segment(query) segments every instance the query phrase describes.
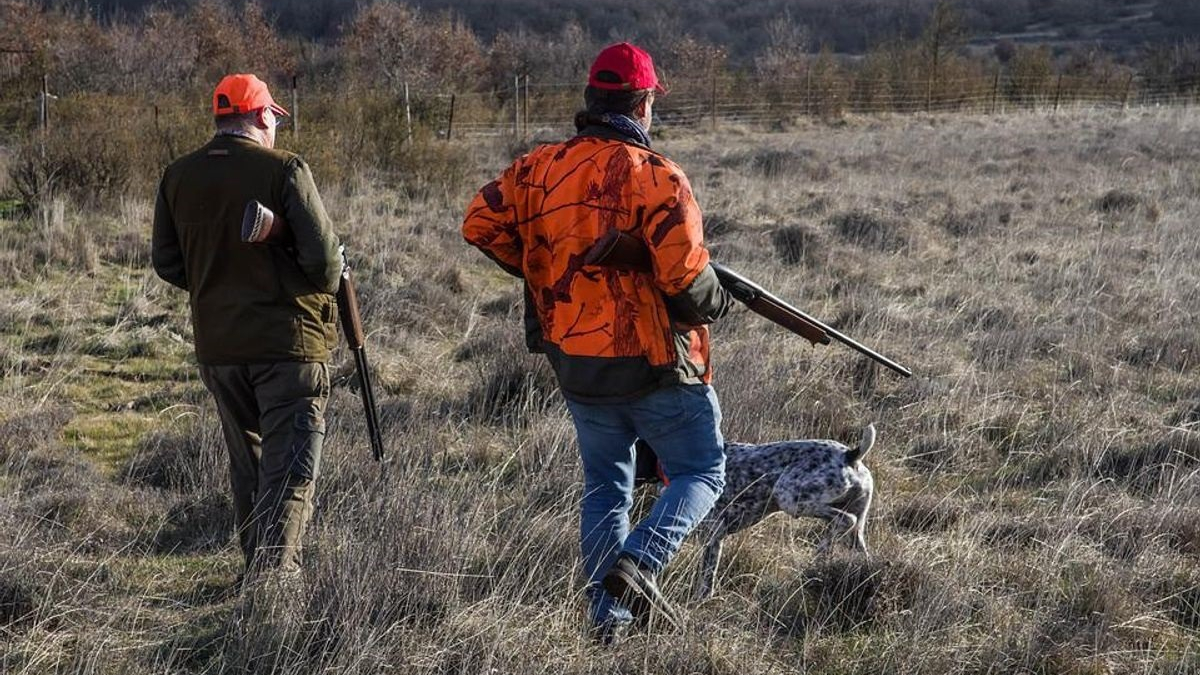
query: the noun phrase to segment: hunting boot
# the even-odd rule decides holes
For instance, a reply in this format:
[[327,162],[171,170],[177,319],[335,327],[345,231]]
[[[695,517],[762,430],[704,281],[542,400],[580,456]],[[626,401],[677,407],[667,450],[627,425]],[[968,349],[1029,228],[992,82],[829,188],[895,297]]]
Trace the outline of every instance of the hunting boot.
[[629,634],[630,626],[632,622],[627,620],[623,621],[610,620],[603,623],[591,626],[589,632],[589,636],[594,643],[603,647],[614,647],[625,641]]
[[637,622],[644,624],[648,622],[652,613],[658,613],[674,628],[680,628],[680,622],[674,610],[658,587],[654,573],[638,564],[634,559],[626,554],[621,554],[605,575],[602,582],[604,589],[630,611]]

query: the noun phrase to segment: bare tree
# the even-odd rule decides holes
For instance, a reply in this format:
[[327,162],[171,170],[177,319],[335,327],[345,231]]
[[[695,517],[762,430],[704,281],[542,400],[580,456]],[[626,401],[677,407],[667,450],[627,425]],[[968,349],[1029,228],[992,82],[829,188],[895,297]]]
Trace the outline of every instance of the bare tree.
[[794,21],[788,12],[771,21],[767,26],[767,43],[761,54],[755,60],[756,71],[765,78],[775,79],[795,76],[803,71],[812,41],[811,32],[807,26]]
[[920,39],[921,50],[926,60],[931,81],[936,84],[940,77],[942,68],[948,57],[965,44],[968,38],[968,30],[956,0],[939,0],[931,13],[929,21]]
[[478,83],[483,64],[482,48],[474,32],[461,20],[447,13],[427,19],[417,10],[400,3],[377,2],[360,10],[346,29],[342,44],[349,66],[375,86],[383,84],[394,93],[400,91],[405,82],[416,86],[451,86],[471,88]]

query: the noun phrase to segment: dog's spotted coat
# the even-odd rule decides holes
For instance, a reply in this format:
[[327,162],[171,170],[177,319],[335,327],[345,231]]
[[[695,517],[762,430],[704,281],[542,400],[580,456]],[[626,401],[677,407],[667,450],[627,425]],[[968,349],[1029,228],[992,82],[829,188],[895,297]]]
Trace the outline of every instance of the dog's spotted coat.
[[702,598],[710,595],[719,560],[722,538],[753,525],[775,511],[782,511],[794,517],[807,516],[822,518],[830,523],[818,550],[822,553],[828,550],[834,535],[853,533],[851,546],[866,554],[865,527],[873,493],[873,479],[869,470],[861,461],[874,444],[875,434],[873,425],[864,429],[858,446],[852,449],[832,440],[802,440],[753,445],[731,443],[726,445],[726,485],[721,497],[698,530],[699,535],[706,544],[697,596]]

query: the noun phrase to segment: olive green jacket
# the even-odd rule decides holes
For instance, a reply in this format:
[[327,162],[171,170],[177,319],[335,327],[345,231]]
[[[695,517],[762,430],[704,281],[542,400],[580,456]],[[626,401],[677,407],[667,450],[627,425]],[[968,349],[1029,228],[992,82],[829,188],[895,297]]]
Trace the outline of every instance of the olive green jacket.
[[[290,361],[327,361],[336,342],[336,294],[342,263],[339,246],[307,165],[296,154],[266,148],[251,139],[223,134],[167,167],[157,194],[152,237],[152,263],[160,278],[189,292],[197,359],[201,364],[220,365]],[[252,244],[241,242],[240,229],[245,206],[256,199],[282,217],[292,237],[286,245]]]

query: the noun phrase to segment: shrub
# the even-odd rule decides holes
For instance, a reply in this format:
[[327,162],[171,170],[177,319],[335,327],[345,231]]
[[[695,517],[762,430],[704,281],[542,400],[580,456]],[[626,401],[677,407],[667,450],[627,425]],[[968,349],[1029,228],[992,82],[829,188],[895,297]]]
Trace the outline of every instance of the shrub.
[[44,142],[31,139],[20,146],[10,166],[10,179],[17,196],[28,205],[44,205],[54,195],[66,195],[74,203],[86,206],[112,204],[131,191],[149,192],[157,164],[153,143],[146,143],[144,126],[130,118],[129,110],[112,98],[83,96],[63,111],[64,121],[49,134]]
[[[792,629],[806,631],[811,628],[850,631],[874,625],[899,612],[910,609],[920,587],[926,580],[926,573],[907,564],[871,560],[857,557],[816,562],[804,571],[799,594],[789,584],[779,590],[788,593],[777,614]],[[764,604],[769,609],[775,604],[777,597],[769,597]]]
[[507,358],[501,353],[496,361],[480,366],[479,383],[468,394],[462,407],[467,417],[495,424],[527,424],[540,414],[559,404],[561,396],[553,373],[543,359],[538,359],[531,364],[532,357],[518,358]]
[[45,591],[35,580],[26,568],[10,563],[0,565],[0,628],[9,630],[30,625],[36,620],[39,609],[45,600]]
[[812,263],[822,250],[822,243],[816,232],[809,227],[798,226],[786,226],[776,230],[772,234],[772,242],[777,255],[784,263],[792,265],[804,263]]
[[161,553],[195,553],[215,550],[226,546],[233,531],[233,515],[231,501],[226,493],[209,493],[195,500],[186,498],[171,509],[163,526],[158,532],[154,541],[155,548]]
[[939,532],[948,530],[959,522],[964,513],[964,507],[959,503],[942,498],[927,496],[918,496],[899,506],[890,516],[898,528],[915,532]]
[[66,406],[46,406],[29,412],[16,414],[0,422],[0,468],[13,470],[19,462],[24,465],[34,453],[49,449],[60,441],[64,428],[75,414]]
[[1131,211],[1135,209],[1142,204],[1142,198],[1137,194],[1127,191],[1119,189],[1114,189],[1105,193],[1104,195],[1097,199],[1094,205],[1097,211],[1109,214],[1124,213]]
[[154,432],[142,442],[125,467],[124,475],[126,482],[185,493],[222,491],[226,488],[224,462],[225,446],[219,425],[213,420],[202,419],[185,423],[181,429]]
[[901,223],[883,217],[876,213],[857,209],[833,215],[827,222],[846,241],[865,248],[890,252],[894,252],[905,247],[908,242]]

